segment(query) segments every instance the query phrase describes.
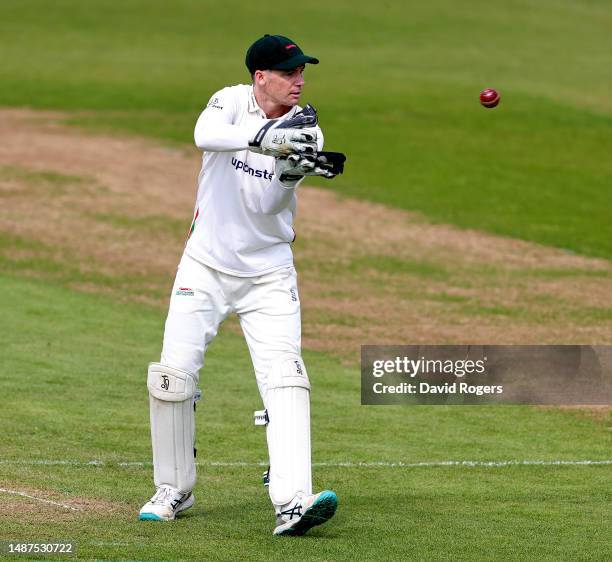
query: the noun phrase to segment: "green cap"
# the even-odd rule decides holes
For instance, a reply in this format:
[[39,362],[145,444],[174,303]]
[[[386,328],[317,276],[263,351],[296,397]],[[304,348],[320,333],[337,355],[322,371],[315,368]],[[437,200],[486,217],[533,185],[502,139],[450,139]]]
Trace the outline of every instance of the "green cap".
[[252,44],[247,51],[245,63],[251,74],[258,70],[291,70],[307,63],[318,64],[320,60],[304,54],[297,44],[288,38],[280,35],[271,35],[267,34]]

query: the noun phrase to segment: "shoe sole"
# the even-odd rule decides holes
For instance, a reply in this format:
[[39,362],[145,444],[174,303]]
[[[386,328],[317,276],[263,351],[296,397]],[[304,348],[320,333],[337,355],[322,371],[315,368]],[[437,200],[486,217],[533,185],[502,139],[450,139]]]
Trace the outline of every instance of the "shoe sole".
[[140,513],[139,516],[139,520],[144,521],[168,521],[171,519],[167,519],[159,516],[153,513],[146,512],[144,513]]
[[174,520],[177,514],[190,508],[195,504],[195,498],[192,494],[174,513],[174,517],[170,518],[165,518],[151,512],[145,512],[139,514],[139,520],[144,521],[170,521]]
[[324,523],[333,517],[337,508],[338,503],[336,494],[331,491],[326,491],[321,493],[320,497],[306,510],[304,514],[294,526],[274,534],[280,536],[302,536],[313,527]]

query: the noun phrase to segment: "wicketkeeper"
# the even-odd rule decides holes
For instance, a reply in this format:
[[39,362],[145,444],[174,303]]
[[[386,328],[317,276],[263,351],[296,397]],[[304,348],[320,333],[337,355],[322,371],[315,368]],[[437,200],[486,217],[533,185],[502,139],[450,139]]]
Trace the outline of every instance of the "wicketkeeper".
[[192,491],[196,482],[194,410],[205,352],[223,320],[231,313],[238,314],[251,356],[259,390],[265,409],[256,417],[266,427],[269,458],[269,492],[276,514],[275,535],[300,535],[331,518],[338,504],[334,491],[311,493],[310,382],[301,354],[300,303],[291,245],[296,237],[292,227],[296,209],[296,190],[305,175],[332,178],[343,171],[343,154],[322,151],[323,137],[314,108],[298,106],[304,84],[303,74],[306,63],[316,64],[320,61],[306,54],[288,37],[266,35],[251,45],[245,56],[253,84],[227,87],[214,94],[195,125],[195,142],[203,155],[193,222],[172,290],[160,362],[149,364],[147,383],[150,395],[150,417],[156,494],[141,508],[140,519],[168,521],[195,503]]

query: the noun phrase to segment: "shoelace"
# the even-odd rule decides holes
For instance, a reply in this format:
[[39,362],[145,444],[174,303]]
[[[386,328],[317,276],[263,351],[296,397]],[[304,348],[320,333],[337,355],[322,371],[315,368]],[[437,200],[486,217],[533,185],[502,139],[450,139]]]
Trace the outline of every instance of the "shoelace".
[[168,497],[172,495],[172,491],[168,488],[162,486],[156,493],[151,500],[151,503],[156,504],[163,504]]

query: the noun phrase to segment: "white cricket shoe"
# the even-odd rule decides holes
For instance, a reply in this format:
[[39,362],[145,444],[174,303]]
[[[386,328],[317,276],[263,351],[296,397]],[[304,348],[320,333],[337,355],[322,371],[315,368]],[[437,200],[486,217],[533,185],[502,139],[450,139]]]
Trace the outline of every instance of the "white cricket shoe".
[[326,522],[334,515],[338,504],[337,497],[334,491],[325,490],[317,494],[306,496],[298,495],[293,501],[283,508],[277,516],[276,526],[272,535],[295,536],[299,536],[304,534],[310,529],[315,526]]
[[145,504],[140,511],[139,520],[167,521],[174,520],[177,513],[186,510],[194,505],[195,499],[191,492],[183,493],[169,486],[160,486],[150,501]]

